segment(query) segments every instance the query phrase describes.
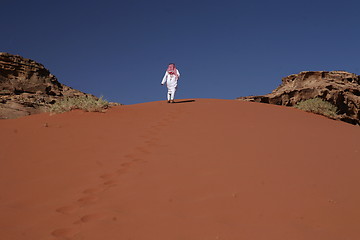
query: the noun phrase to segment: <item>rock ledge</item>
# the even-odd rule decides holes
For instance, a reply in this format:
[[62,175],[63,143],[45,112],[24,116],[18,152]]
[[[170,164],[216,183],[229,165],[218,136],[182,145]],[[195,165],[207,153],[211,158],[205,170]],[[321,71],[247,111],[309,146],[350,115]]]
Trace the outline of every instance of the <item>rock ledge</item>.
[[18,55],[13,55],[6,53],[0,53],[0,119],[4,119],[15,118],[32,114],[40,113],[45,111],[60,98],[67,97],[89,95],[60,83],[55,76],[50,73],[43,65],[32,60],[24,58]]
[[304,71],[297,74],[293,74],[282,79],[282,84],[269,94],[261,96],[252,96],[236,98],[240,100],[265,103],[289,106],[293,106],[301,101],[317,97],[321,98],[337,106],[339,113],[338,119],[353,124],[360,124],[360,76],[355,74],[344,71]]

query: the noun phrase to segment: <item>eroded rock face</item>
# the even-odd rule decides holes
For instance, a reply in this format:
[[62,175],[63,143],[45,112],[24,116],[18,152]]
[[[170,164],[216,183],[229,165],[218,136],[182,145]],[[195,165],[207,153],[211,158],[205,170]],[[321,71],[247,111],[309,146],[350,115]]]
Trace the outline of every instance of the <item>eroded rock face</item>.
[[62,84],[41,64],[29,59],[27,59],[17,55],[13,55],[6,53],[0,53],[0,119],[15,118],[32,114],[43,112],[47,110],[51,104],[55,103],[59,99],[65,96],[74,96],[89,95]]
[[291,75],[282,79],[282,84],[271,93],[263,96],[251,96],[237,98],[241,100],[266,103],[289,106],[293,106],[301,101],[317,97],[321,98],[337,106],[340,120],[354,124],[360,124],[360,76],[355,74],[343,71],[307,71],[297,74]]

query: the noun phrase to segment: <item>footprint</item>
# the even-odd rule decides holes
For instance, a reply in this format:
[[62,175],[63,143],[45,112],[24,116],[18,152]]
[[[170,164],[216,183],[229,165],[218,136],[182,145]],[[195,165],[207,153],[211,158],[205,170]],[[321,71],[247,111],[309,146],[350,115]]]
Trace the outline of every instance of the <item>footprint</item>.
[[88,214],[90,215],[86,215],[80,218],[82,219],[80,219],[83,223],[87,223],[93,221],[98,221],[103,219],[107,217],[107,215],[103,214]]
[[74,212],[78,209],[78,206],[76,205],[71,205],[67,206],[64,206],[56,209],[57,212],[64,214],[70,214]]
[[151,140],[147,140],[145,141],[146,145],[157,145],[158,140],[154,139],[149,139]]
[[116,175],[117,174],[111,173],[107,174],[104,174],[100,176],[100,178],[105,179],[110,179]]
[[121,175],[127,173],[127,170],[125,169],[119,169],[115,172],[119,175]]
[[129,159],[133,159],[135,157],[131,154],[126,154],[128,155],[124,155],[124,157]]
[[141,147],[137,147],[136,150],[141,152],[145,154],[150,154],[151,152],[146,149]]
[[109,181],[104,182],[104,185],[109,186],[116,186],[117,185],[117,181],[113,180],[109,180]]
[[85,194],[92,194],[99,193],[103,191],[103,189],[99,188],[89,188],[87,189],[86,189],[82,192]]
[[80,232],[79,229],[75,228],[63,228],[59,229],[53,230],[51,234],[55,237],[59,239],[69,240],[74,236]]
[[153,138],[145,141],[144,142],[147,148],[149,146],[147,145],[154,144],[158,144],[159,140],[157,138]]
[[152,147],[159,146],[159,144],[152,142],[146,142],[147,147]]
[[136,162],[148,162],[140,158],[135,158],[131,161]]
[[128,167],[132,165],[132,163],[130,162],[126,162],[121,164],[119,164],[123,167]]
[[146,135],[140,135],[141,138],[150,139],[151,137],[152,136]]
[[94,196],[86,196],[88,197],[84,197],[77,200],[81,205],[85,205],[94,204],[96,201],[97,203],[98,197]]
[[75,225],[78,225],[84,223],[80,220],[78,220],[72,223]]
[[152,136],[157,134],[159,132],[152,129],[146,131],[152,135]]
[[137,158],[133,160],[133,162],[140,163],[147,163],[148,161],[138,158]]

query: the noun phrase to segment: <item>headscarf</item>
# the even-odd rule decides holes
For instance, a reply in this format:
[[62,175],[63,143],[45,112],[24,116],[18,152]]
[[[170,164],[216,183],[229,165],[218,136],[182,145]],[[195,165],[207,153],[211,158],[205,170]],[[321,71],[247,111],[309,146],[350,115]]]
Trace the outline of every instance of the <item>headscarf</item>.
[[174,63],[172,63],[170,64],[169,65],[167,69],[168,74],[173,75],[177,76],[176,77],[177,80],[179,76],[178,77],[178,73],[176,67]]

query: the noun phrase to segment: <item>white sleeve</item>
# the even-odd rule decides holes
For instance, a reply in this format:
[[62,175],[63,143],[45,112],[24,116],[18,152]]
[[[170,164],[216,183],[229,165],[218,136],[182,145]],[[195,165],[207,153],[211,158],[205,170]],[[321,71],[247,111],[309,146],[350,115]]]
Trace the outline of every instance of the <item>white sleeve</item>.
[[166,82],[167,78],[167,73],[168,75],[167,70],[162,80],[161,84],[164,84]]
[[175,70],[177,70],[178,78],[180,78],[180,73],[178,69]]

